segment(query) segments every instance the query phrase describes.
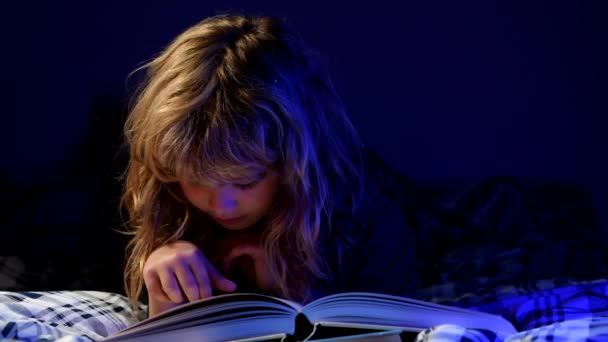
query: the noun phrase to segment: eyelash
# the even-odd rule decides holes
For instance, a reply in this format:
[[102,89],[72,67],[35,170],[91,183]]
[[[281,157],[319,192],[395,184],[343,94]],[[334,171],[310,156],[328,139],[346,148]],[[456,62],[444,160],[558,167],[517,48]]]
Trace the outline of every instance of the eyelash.
[[242,190],[246,190],[250,189],[254,187],[267,176],[266,172],[262,173],[264,174],[259,175],[259,178],[249,183],[245,184],[236,184],[235,186],[240,189]]
[[240,189],[243,190],[251,189],[252,188],[259,183],[259,180],[258,180],[245,184],[236,184],[235,186]]

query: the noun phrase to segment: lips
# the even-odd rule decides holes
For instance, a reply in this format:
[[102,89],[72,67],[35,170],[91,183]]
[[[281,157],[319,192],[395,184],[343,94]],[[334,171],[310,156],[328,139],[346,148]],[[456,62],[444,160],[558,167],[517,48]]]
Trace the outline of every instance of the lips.
[[220,223],[221,224],[231,225],[236,224],[240,222],[244,219],[244,216],[239,216],[241,217],[237,217],[228,219],[224,219],[216,218],[216,221]]

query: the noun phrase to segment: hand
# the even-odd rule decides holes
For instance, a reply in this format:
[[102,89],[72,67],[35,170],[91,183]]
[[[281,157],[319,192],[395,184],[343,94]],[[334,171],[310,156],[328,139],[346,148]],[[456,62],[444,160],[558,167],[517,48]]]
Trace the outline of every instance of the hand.
[[183,303],[213,296],[212,287],[228,293],[236,290],[236,284],[223,276],[205,256],[197,246],[187,241],[177,241],[160,247],[153,251],[144,264],[143,273],[144,281],[150,297],[150,315],[152,315]]
[[252,236],[242,235],[225,241],[223,249],[225,253],[222,259],[222,272],[229,273],[237,267],[244,274],[248,281],[255,283],[258,289],[268,293],[274,289],[275,282],[268,266],[268,261],[266,255],[257,238]]

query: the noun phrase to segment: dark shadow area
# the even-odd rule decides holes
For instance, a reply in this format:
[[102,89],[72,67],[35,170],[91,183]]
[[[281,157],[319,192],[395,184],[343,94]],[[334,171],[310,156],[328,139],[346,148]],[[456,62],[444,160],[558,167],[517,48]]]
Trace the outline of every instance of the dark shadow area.
[[120,178],[127,165],[127,154],[122,145],[122,125],[125,115],[124,97],[117,87],[103,83],[96,90],[90,109],[85,142],[74,149],[60,171],[61,177],[38,184],[33,182],[17,187],[1,178],[4,195],[2,199],[2,254],[0,264],[10,270],[13,280],[8,279],[0,285],[5,290],[98,290],[123,293],[122,274],[127,236],[117,231],[124,230],[119,208],[122,185]]

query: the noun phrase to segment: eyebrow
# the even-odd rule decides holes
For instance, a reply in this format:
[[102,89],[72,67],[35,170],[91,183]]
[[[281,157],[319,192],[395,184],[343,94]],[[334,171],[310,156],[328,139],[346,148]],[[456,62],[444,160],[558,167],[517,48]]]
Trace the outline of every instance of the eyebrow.
[[268,174],[268,168],[263,170],[255,173],[251,173],[235,178],[226,180],[218,183],[207,178],[192,177],[188,177],[188,180],[194,182],[205,185],[214,186],[212,185],[231,184],[246,184],[263,180]]
[[262,180],[263,179],[267,176],[268,172],[269,171],[265,170],[260,172],[252,176],[249,176],[245,178],[236,180],[234,180],[240,183],[240,184],[244,184]]

